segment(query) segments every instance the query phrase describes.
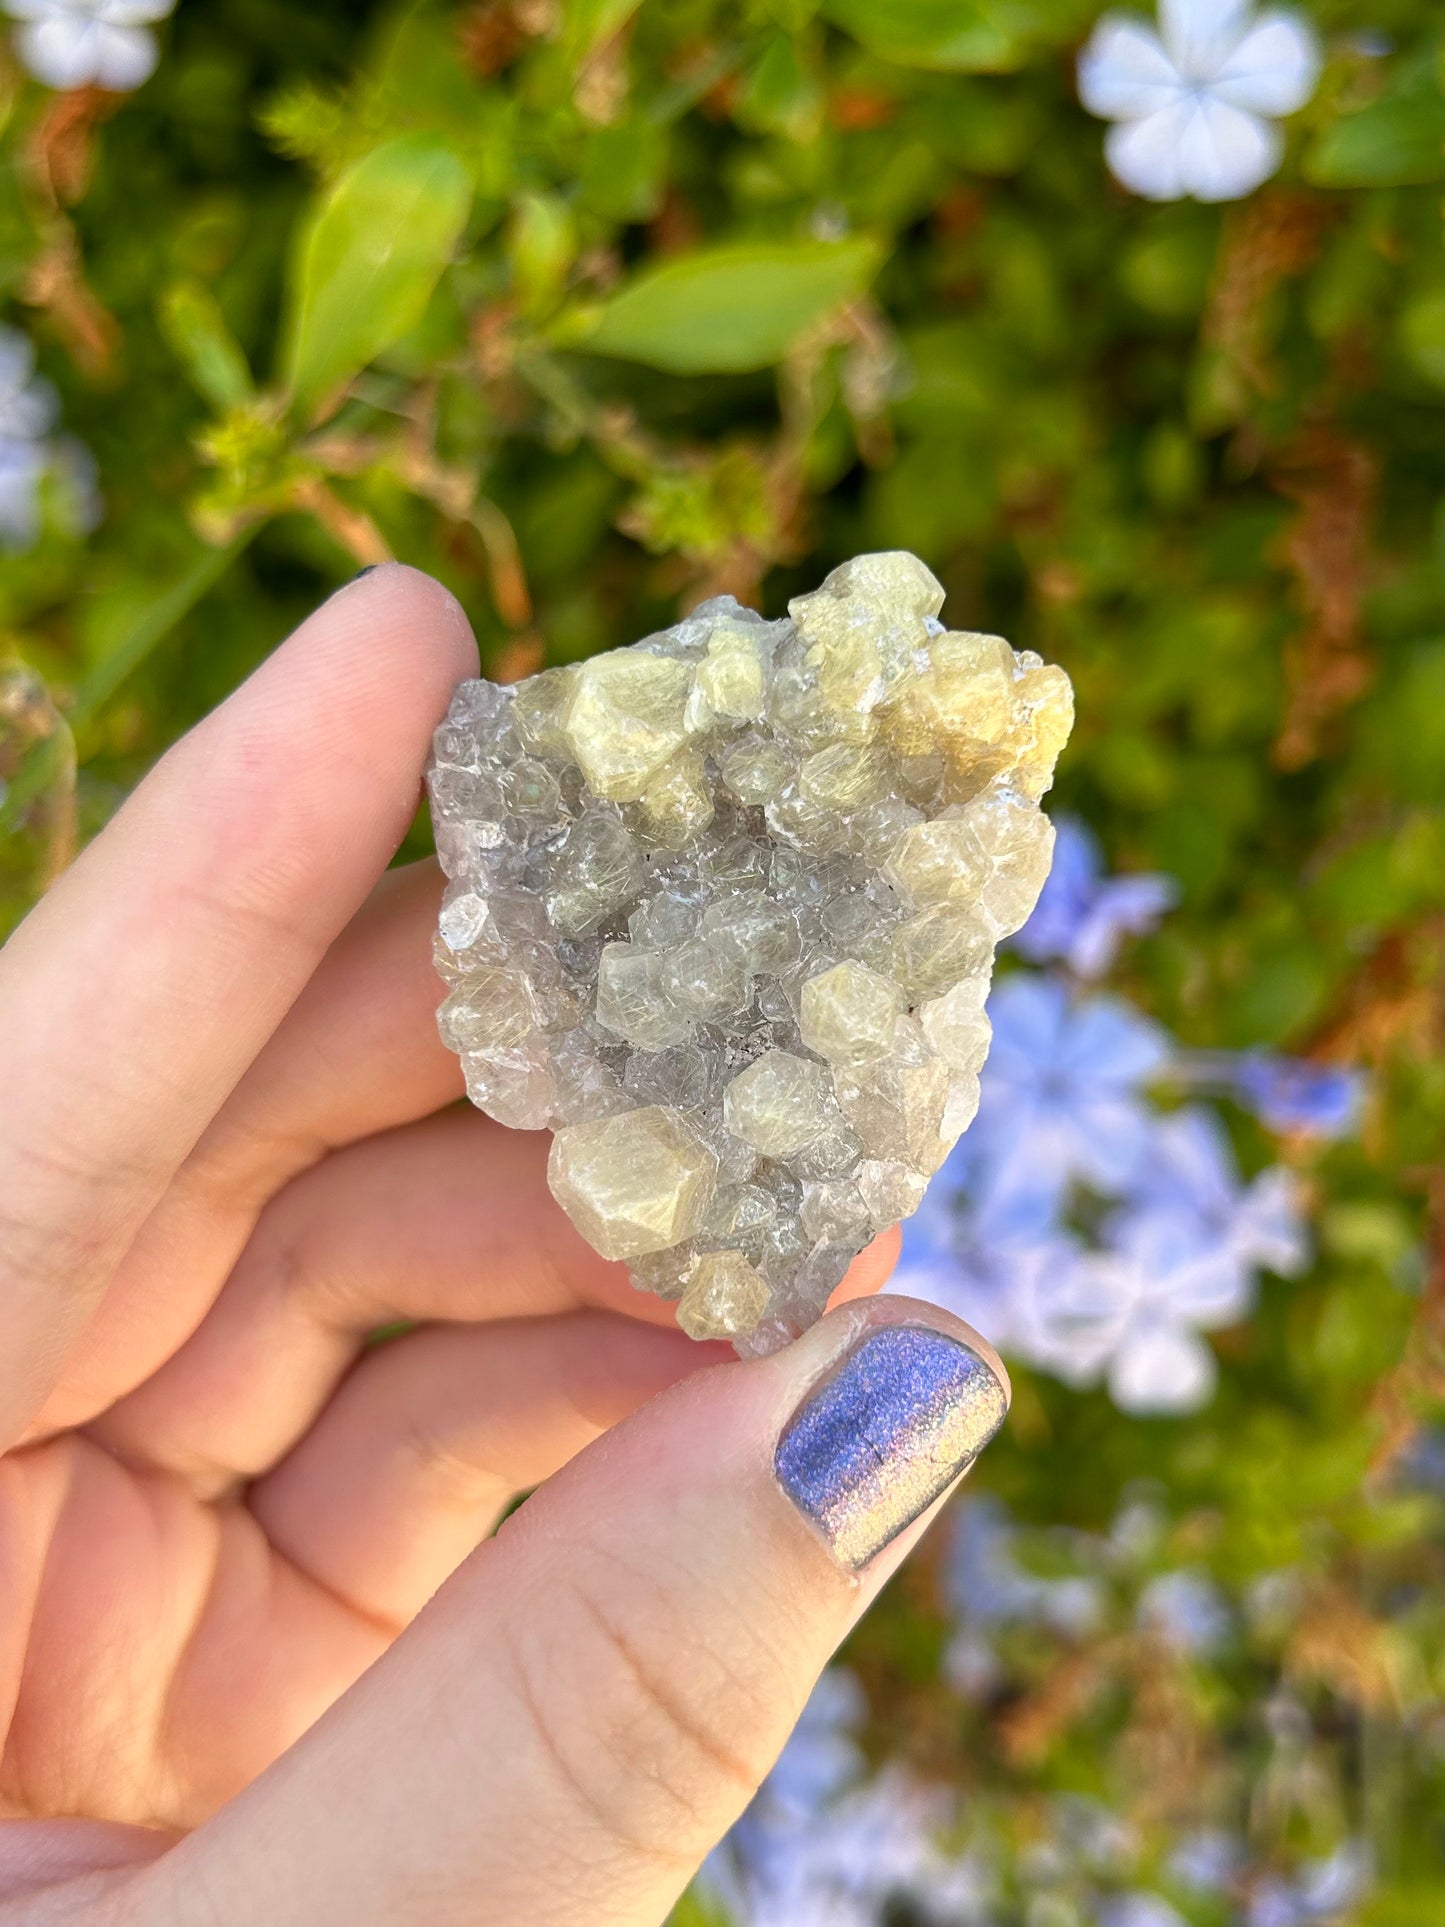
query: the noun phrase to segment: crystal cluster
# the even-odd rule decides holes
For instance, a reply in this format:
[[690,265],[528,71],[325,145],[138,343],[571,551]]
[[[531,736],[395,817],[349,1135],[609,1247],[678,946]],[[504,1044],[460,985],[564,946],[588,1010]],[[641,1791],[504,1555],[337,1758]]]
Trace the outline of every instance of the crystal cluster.
[[856,1252],[909,1212],[974,1110],[990,1032],[984,1009],[996,943],[1024,923],[1049,869],[1053,831],[1038,807],[1073,719],[1065,673],[997,637],[944,630],[941,586],[915,556],[901,552],[856,557],[770,622],[723,596],[639,644],[508,687],[465,682],[436,734],[429,780],[438,851],[449,880],[438,935],[442,1039],[461,1056],[471,1100],[507,1126],[554,1129],[548,1177],[557,1200],[602,1256],[627,1262],[636,1285],[678,1302],[678,1322],[695,1337],[731,1336],[744,1353],[772,1350],[815,1320]]

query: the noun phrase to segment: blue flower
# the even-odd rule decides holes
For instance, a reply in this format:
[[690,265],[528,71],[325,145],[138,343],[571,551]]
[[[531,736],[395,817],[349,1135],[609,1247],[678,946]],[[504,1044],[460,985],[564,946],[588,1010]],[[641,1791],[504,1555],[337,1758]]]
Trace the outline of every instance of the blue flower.
[[6,546],[25,547],[34,541],[40,530],[40,486],[52,463],[47,438],[57,414],[56,399],[48,384],[35,374],[34,350],[27,337],[10,328],[0,328],[0,539]]
[[952,1604],[967,1624],[981,1629],[1019,1624],[1039,1625],[1066,1638],[1085,1638],[1098,1630],[1104,1617],[1105,1595],[1098,1578],[1087,1574],[1048,1576],[1031,1573],[1021,1563],[1016,1549],[1017,1533],[1003,1504],[992,1497],[980,1497],[960,1509],[950,1547],[947,1583]]
[[1186,1567],[1158,1575],[1145,1586],[1138,1601],[1138,1622],[1177,1652],[1195,1658],[1208,1658],[1224,1644],[1234,1629],[1234,1618],[1220,1589],[1207,1575]]
[[1259,1883],[1252,1894],[1246,1917],[1247,1927],[1330,1927],[1357,1905],[1371,1885],[1372,1871],[1368,1849],[1358,1842],[1346,1841],[1328,1857],[1306,1864],[1292,1880],[1270,1875]]
[[1235,1096],[1271,1130],[1282,1134],[1295,1133],[1329,1139],[1344,1137],[1356,1127],[1364,1098],[1365,1080],[1359,1072],[1344,1067],[1321,1065],[1260,1052],[1242,1054],[1236,1061],[1232,1083]]
[[[1125,1244],[1141,1219],[1163,1215],[1183,1225],[1196,1238],[1201,1263],[1213,1263],[1236,1273],[1259,1265],[1286,1277],[1298,1274],[1309,1260],[1309,1243],[1301,1212],[1298,1185],[1289,1173],[1275,1166],[1242,1186],[1228,1139],[1216,1115],[1195,1105],[1157,1121],[1147,1157],[1142,1161],[1126,1205],[1106,1223],[1106,1236]],[[1222,1284],[1219,1295],[1227,1300],[1232,1293]]]
[[1128,1236],[1109,1249],[1086,1254],[1052,1284],[1038,1310],[1033,1360],[1071,1384],[1088,1385],[1103,1377],[1117,1407],[1138,1416],[1179,1414],[1200,1408],[1212,1396],[1217,1373],[1213,1354],[1196,1327],[1230,1322],[1244,1307],[1235,1293],[1236,1279],[1200,1264],[1198,1246],[1189,1228],[1178,1221],[1161,1215],[1131,1224]]
[[1026,1201],[1018,1223],[1011,1222],[1006,1201],[991,1200],[992,1210],[965,1214],[948,1186],[935,1181],[914,1219],[905,1223],[901,1258],[887,1289],[940,1305],[976,1329],[996,1347],[1019,1357],[1032,1357],[1031,1335],[1037,1323],[1034,1308],[1046,1298],[1052,1280],[1077,1260],[1078,1242],[1046,1227],[1040,1232],[1033,1203]]
[[[1200,1342],[1177,1331],[1169,1339],[1159,1336],[1161,1325],[1211,1330],[1237,1321],[1253,1309],[1259,1267],[1294,1276],[1307,1263],[1308,1249],[1295,1183],[1287,1172],[1273,1167],[1245,1186],[1240,1182],[1227,1139],[1215,1116],[1193,1107],[1160,1121],[1130,1197],[1100,1228],[1118,1264],[1106,1270],[1102,1295],[1113,1297],[1122,1317],[1110,1370],[1115,1399],[1127,1410],[1184,1410],[1206,1398],[1214,1380],[1213,1362]],[[1140,1349],[1151,1333],[1147,1355]]]
[[1190,1927],[1182,1914],[1161,1896],[1144,1889],[1115,1897],[1106,1906],[1102,1916],[1103,1927]]
[[979,1208],[1006,1209],[1019,1226],[1031,1216],[1041,1226],[1050,1222],[1069,1187],[1079,1181],[1108,1196],[1119,1196],[1133,1177],[1149,1141],[1151,1114],[1141,1091],[1168,1064],[1171,1046],[1162,1031],[1121,1002],[1101,995],[1076,1000],[1060,982],[1021,973],[1003,982],[988,1001],[994,1044],[982,1077],[981,1108],[955,1167]]
[[1180,1885],[1201,1893],[1223,1893],[1235,1884],[1245,1863],[1246,1855],[1243,1843],[1233,1834],[1222,1828],[1200,1828],[1185,1836],[1170,1854],[1167,1868],[1170,1878]]
[[1178,890],[1172,879],[1158,874],[1105,877],[1098,843],[1081,822],[1069,817],[1055,818],[1056,839],[1052,867],[1033,914],[1014,940],[1017,949],[1032,962],[1063,961],[1077,976],[1087,979],[1102,977],[1110,968],[1125,936],[1146,933],[1177,899]]

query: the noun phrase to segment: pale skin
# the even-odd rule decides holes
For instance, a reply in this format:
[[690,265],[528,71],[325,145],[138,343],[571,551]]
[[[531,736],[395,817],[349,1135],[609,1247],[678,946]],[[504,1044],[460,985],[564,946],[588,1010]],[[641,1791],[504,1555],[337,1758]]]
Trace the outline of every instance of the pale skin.
[[[671,1307],[641,1295],[582,1242],[546,1193],[545,1137],[507,1132],[461,1104],[458,1066],[436,1039],[429,937],[441,883],[433,865],[386,871],[413,814],[430,730],[477,654],[462,610],[428,577],[391,565],[340,591],[161,763],[0,953],[0,1720],[0,1922],[195,1927],[484,1922],[501,1927],[654,1927],[768,1770],[827,1657],[927,1522],[912,1527],[860,1576],[846,1572],[779,1490],[770,1470],[778,1430],[863,1320],[952,1321],[903,1299],[871,1300],[895,1255],[888,1239],[860,1257],[827,1320],[781,1355],[745,1366],[676,1332]],[[398,1319],[417,1329],[376,1347],[369,1335]],[[512,1499],[542,1488],[496,1533]]]

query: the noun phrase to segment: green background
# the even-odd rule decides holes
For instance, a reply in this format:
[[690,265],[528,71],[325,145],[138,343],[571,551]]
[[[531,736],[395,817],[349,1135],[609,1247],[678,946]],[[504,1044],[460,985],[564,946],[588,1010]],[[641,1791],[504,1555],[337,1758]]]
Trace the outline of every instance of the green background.
[[[633,639],[722,588],[771,612],[862,548],[913,547],[946,582],[954,626],[996,630],[1068,667],[1080,716],[1055,795],[1098,829],[1114,864],[1175,875],[1182,904],[1126,963],[1128,993],[1194,1046],[1269,1045],[1367,1067],[1372,1088],[1361,1141],[1323,1153],[1285,1147],[1309,1181],[1321,1258],[1305,1281],[1269,1286],[1258,1318],[1221,1338],[1222,1391],[1198,1419],[1147,1423],[1022,1375],[1013,1423],[982,1477],[1027,1521],[1102,1530],[1143,1478],[1168,1522],[1157,1565],[1198,1564],[1241,1599],[1258,1576],[1288,1568],[1300,1585],[1294,1619],[1204,1665],[1144,1649],[1126,1605],[1093,1647],[1022,1636],[998,1701],[969,1706],[938,1675],[948,1618],[932,1564],[919,1560],[853,1644],[877,1716],[869,1747],[957,1783],[1020,1852],[1050,1791],[1084,1790],[1129,1815],[1156,1852],[1200,1816],[1245,1829],[1266,1864],[1363,1833],[1381,1874],[1362,1919],[1390,1925],[1445,1920],[1445,1582],[1439,1491],[1399,1475],[1445,1393],[1445,1039],[1440,992],[1445,896],[1445,33],[1429,0],[1317,0],[1326,67],[1276,180],[1236,206],[1147,205],[1111,183],[1072,62],[1099,9],[1089,0],[643,1],[358,7],[335,0],[181,0],[156,76],[135,98],[48,95],[10,63],[0,71],[0,292],[95,461],[106,514],[93,536],[70,531],[58,488],[38,544],[0,560],[0,929],[172,739],[237,683],[306,610],[364,563],[393,554],[439,575],[463,599],[491,671],[508,676]],[[1309,1794],[1260,1803],[1279,1750],[1261,1710],[1282,1684],[1310,1710]],[[1247,1165],[1273,1152],[1234,1119]]]

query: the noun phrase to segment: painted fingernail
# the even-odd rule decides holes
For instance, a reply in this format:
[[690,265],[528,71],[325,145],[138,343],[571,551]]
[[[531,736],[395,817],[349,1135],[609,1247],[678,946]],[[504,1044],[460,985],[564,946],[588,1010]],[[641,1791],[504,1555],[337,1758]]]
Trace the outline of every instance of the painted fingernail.
[[977,1456],[1000,1428],[1007,1411],[1007,1394],[998,1376],[978,1353],[957,1340],[920,1326],[890,1325],[867,1333],[801,1406],[784,1431],[775,1452],[775,1475],[794,1504],[821,1529],[839,1560],[855,1569],[862,1567],[932,1503]]

